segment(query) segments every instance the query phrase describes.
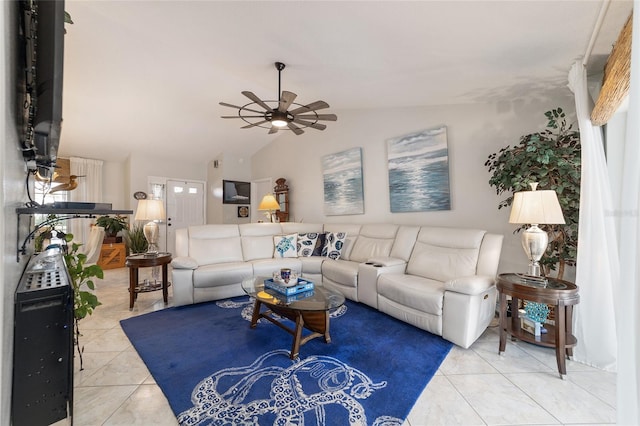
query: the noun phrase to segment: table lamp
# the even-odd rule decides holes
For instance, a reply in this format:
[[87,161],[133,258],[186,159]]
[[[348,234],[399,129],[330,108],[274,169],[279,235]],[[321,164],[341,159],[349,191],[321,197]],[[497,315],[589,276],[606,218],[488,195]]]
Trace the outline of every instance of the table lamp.
[[273,194],[269,193],[264,196],[259,205],[258,210],[261,211],[266,211],[265,215],[266,214],[270,221],[270,222],[274,222],[273,217],[275,211],[280,209],[280,206]]
[[538,183],[530,183],[531,191],[527,191],[515,192],[509,222],[515,224],[527,224],[532,225],[522,233],[522,244],[525,252],[530,261],[529,265],[528,274],[534,276],[541,276],[541,271],[539,262],[542,256],[545,252],[548,244],[548,234],[537,226],[540,224],[564,224],[565,222],[556,192],[552,190],[536,190]]
[[152,199],[147,200],[139,200],[137,210],[135,216],[135,220],[148,221],[143,228],[143,232],[145,237],[148,242],[148,248],[147,253],[152,254],[158,254],[159,227],[156,221],[161,221],[165,219],[165,212],[162,200]]

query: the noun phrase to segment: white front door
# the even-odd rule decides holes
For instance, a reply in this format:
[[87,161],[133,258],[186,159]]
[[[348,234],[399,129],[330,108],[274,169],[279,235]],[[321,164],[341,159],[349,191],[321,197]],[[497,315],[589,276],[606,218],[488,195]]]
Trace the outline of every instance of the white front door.
[[187,227],[193,225],[201,225],[205,223],[205,213],[204,209],[205,203],[204,182],[177,180],[167,180],[166,205],[167,213],[167,251],[175,255],[175,230]]

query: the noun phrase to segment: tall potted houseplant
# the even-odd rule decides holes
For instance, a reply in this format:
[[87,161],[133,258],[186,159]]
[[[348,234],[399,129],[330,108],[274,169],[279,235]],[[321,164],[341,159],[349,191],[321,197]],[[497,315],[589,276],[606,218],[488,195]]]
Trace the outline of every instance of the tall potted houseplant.
[[[498,195],[505,193],[509,196],[499,203],[498,209],[510,206],[513,200],[513,193],[528,190],[530,182],[539,182],[538,189],[548,189],[556,191],[564,216],[566,225],[547,225],[543,227],[549,234],[549,245],[541,262],[546,274],[557,268],[557,277],[562,279],[566,265],[575,265],[577,250],[580,189],[581,149],[579,132],[572,129],[572,125],[567,125],[565,112],[560,108],[545,112],[547,123],[545,131],[522,136],[517,145],[504,147],[496,153],[490,154],[485,164],[491,174],[489,184],[495,188]],[[524,225],[515,232],[523,231]]]

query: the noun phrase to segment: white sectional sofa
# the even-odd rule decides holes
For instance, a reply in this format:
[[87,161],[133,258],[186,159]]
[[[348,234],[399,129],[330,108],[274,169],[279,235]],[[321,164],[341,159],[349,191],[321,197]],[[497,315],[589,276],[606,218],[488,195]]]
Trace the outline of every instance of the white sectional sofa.
[[[496,296],[495,282],[502,245],[502,236],[472,229],[384,224],[364,224],[259,223],[255,224],[194,226],[176,231],[176,252],[172,262],[173,304],[177,306],[243,295],[241,281],[254,275],[271,276],[272,272],[287,267],[316,283],[341,292],[346,298],[368,305],[394,317],[440,336],[466,349],[482,334],[494,316]],[[338,259],[316,256],[281,257],[275,250],[274,237],[328,233],[347,233]]]

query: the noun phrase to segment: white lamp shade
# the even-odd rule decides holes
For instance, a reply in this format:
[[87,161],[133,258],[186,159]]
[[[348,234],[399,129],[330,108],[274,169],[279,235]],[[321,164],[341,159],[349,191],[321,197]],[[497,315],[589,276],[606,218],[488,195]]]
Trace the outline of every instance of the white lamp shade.
[[162,200],[139,200],[137,210],[135,216],[135,220],[145,220],[149,221],[158,220],[165,220],[165,213],[164,206]]
[[264,196],[259,205],[258,210],[279,210],[280,206],[273,194],[268,194]]
[[555,191],[551,190],[534,190],[530,191],[523,191],[515,193],[510,214],[509,223],[516,224],[564,224],[565,220]]

